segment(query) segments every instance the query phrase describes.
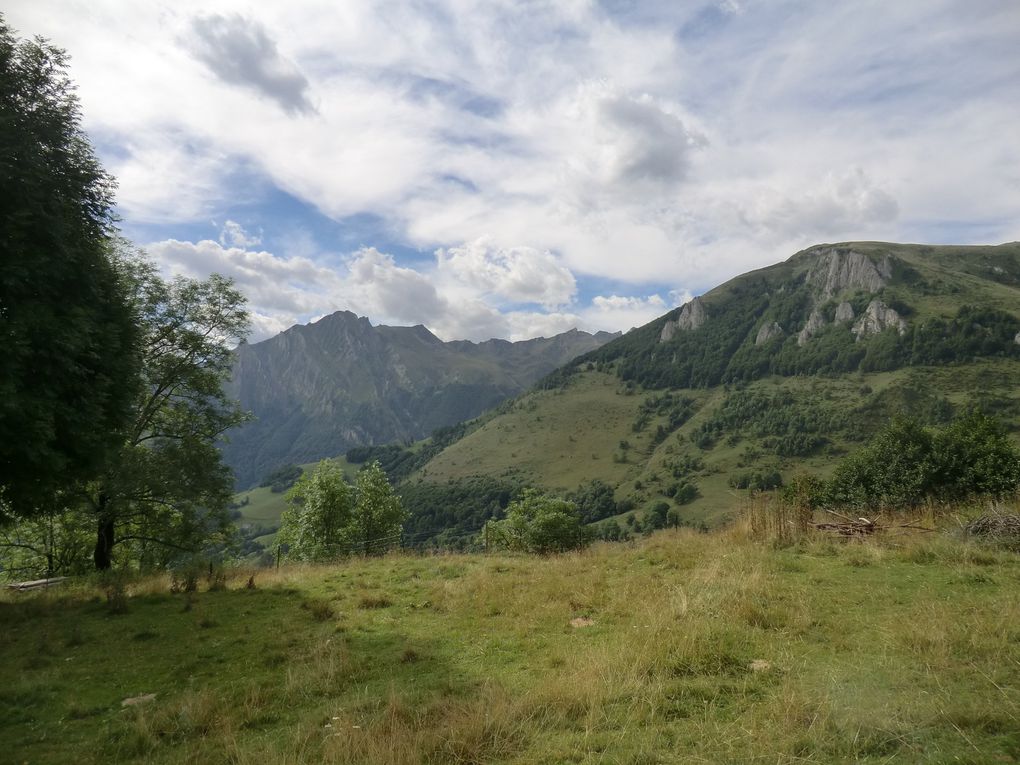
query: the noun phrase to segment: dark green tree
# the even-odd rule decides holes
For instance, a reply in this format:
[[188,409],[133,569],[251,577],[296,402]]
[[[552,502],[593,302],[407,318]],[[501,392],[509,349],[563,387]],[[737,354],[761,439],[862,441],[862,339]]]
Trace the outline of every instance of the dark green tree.
[[111,259],[113,181],[102,169],[80,125],[80,113],[64,52],[42,40],[19,40],[0,16],[0,332],[0,522],[15,513],[22,517],[54,512],[57,493],[102,468],[129,417],[137,365],[135,319],[123,284]]
[[943,428],[923,428],[916,420],[897,418],[865,447],[841,462],[822,493],[822,501],[836,505],[874,508],[887,507],[901,508],[917,506],[927,500],[951,501],[979,495],[999,496],[1016,492],[1020,487],[1020,451],[999,423],[980,412],[970,411]]
[[526,489],[520,498],[509,505],[505,520],[491,521],[487,524],[487,535],[491,543],[507,547],[508,549],[545,554],[580,548],[587,540],[577,507],[573,502],[541,493],[533,489]]

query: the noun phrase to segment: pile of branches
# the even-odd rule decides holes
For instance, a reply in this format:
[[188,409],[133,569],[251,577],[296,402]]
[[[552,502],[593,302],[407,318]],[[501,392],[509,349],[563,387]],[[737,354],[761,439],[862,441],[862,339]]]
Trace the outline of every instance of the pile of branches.
[[830,533],[847,539],[871,536],[879,532],[887,532],[893,530],[911,530],[929,532],[934,530],[914,523],[880,523],[880,518],[870,519],[863,517],[854,518],[826,509],[825,512],[839,519],[838,521],[821,522],[811,524],[816,530]]
[[1010,514],[993,513],[979,517],[966,526],[965,530],[968,535],[989,541],[1003,543],[1012,549],[1020,550],[1020,515]]

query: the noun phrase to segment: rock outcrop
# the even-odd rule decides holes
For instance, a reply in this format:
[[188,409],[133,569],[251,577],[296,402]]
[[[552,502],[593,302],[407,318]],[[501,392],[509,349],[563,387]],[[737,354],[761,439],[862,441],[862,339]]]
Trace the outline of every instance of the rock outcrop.
[[812,266],[807,275],[807,283],[817,288],[827,298],[849,289],[859,289],[869,292],[876,292],[886,285],[892,274],[892,262],[890,256],[886,256],[877,266],[868,256],[850,249],[836,248],[827,248],[816,251],[817,260]]
[[1020,345],[1020,332],[1019,332],[1015,335],[1014,340],[1014,342],[1018,345]]
[[851,321],[856,317],[853,308],[849,303],[844,301],[837,306],[835,314],[835,323],[842,323]]
[[852,331],[858,340],[869,335],[877,334],[889,328],[895,328],[901,336],[906,332],[907,324],[897,312],[878,299],[873,299],[865,311],[854,325]]
[[824,327],[826,323],[824,317],[816,307],[811,313],[803,329],[798,333],[797,340],[798,345],[802,346],[806,343]]
[[707,317],[700,297],[696,297],[682,307],[680,312],[675,320],[669,321],[663,326],[660,336],[660,342],[667,342],[674,337],[677,331],[688,331],[700,328],[705,322]]
[[755,339],[755,346],[761,346],[776,338],[785,334],[781,325],[774,321],[762,326],[759,330]]

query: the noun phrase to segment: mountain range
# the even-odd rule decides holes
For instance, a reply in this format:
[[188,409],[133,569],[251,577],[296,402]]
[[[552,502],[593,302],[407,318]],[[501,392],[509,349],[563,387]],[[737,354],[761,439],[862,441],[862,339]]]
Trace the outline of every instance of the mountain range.
[[[734,512],[750,491],[776,488],[804,473],[822,478],[897,414],[938,426],[971,406],[992,414],[1020,435],[1020,243],[991,246],[943,246],[850,242],[813,246],[780,263],[742,275],[616,339],[567,333],[592,347],[574,358],[575,345],[563,351],[564,362],[525,390],[495,406],[474,419],[412,446],[391,437],[389,446],[357,450],[342,465],[350,472],[366,459],[379,459],[399,488],[412,515],[406,529],[415,539],[463,540],[501,510],[522,485],[579,497],[586,521],[614,525],[671,509],[690,525],[717,524]],[[371,365],[372,355],[351,346],[348,365],[384,389],[393,371]],[[422,340],[412,346],[428,359],[445,346],[417,327]],[[282,500],[259,496],[256,500],[263,523],[278,515]],[[289,380],[293,408],[300,405],[300,389],[284,367],[273,376]],[[338,385],[325,367],[315,389]],[[449,422],[467,410],[450,410]],[[583,498],[598,497],[596,510]],[[261,363],[268,364],[283,356],[266,356]]]
[[573,330],[552,337],[516,342],[495,339],[479,343],[464,341],[443,342],[422,325],[411,327],[373,326],[368,319],[340,310],[313,323],[295,326],[268,340],[239,346],[228,391],[255,419],[229,433],[222,450],[226,463],[234,470],[238,486],[244,488],[276,468],[289,463],[303,463],[344,453],[349,447],[419,440],[434,430],[470,419],[508,398],[523,392],[540,378],[579,355],[594,349],[619,336],[604,332],[594,334]]

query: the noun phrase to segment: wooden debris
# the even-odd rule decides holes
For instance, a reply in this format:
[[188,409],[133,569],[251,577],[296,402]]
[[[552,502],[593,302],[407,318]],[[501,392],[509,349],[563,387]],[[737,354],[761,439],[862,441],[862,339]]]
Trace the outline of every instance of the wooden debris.
[[839,521],[824,522],[811,524],[816,530],[828,532],[847,539],[870,536],[878,532],[888,532],[894,530],[910,530],[928,532],[934,531],[934,529],[912,523],[886,524],[881,524],[878,519],[870,519],[863,517],[853,518],[828,509],[824,511],[836,517]]
[[24,591],[45,588],[65,581],[68,577],[55,577],[51,578],[9,584],[8,589],[19,591]]

